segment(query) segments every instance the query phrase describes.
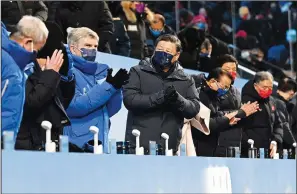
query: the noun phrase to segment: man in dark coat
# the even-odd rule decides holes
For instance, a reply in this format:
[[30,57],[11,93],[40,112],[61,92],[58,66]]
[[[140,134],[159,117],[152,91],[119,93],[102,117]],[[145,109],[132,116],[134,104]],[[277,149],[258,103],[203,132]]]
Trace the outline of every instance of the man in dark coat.
[[[238,63],[236,59],[231,55],[226,54],[219,57],[215,63],[217,67],[221,67],[223,71],[229,72],[232,77],[232,83],[229,90],[226,93],[226,94],[219,97],[218,106],[218,110],[223,114],[227,114],[232,112],[239,111],[236,117],[240,118],[244,118],[256,112],[258,106],[257,102],[250,103],[242,106],[241,103],[241,95],[237,88],[234,87],[233,83],[236,78],[237,67]],[[241,131],[242,131],[240,126],[235,125],[233,126],[229,126],[227,130],[222,131],[218,134],[219,138],[217,147],[215,153],[216,156],[222,157],[226,156],[226,148],[230,146],[240,147],[241,135]],[[198,75],[193,75],[197,88],[201,87],[206,80],[205,74],[200,74]]]
[[100,38],[98,50],[102,52],[111,53],[110,48],[108,42],[111,39],[114,32],[114,28],[111,14],[107,5],[105,1],[93,1],[95,2],[87,1],[74,1],[72,2],[60,2],[60,6],[57,11],[58,17],[61,21],[62,28],[65,35],[67,35],[66,31],[68,27],[87,27],[91,29],[97,33]]
[[274,156],[274,152],[277,147],[272,145],[272,141],[275,141],[280,146],[283,142],[283,124],[280,118],[279,112],[276,107],[275,98],[271,97],[273,85],[273,76],[268,72],[259,72],[255,75],[254,79],[246,83],[242,90],[242,103],[257,101],[259,104],[259,111],[249,117],[244,119],[241,146],[241,157],[248,157],[248,139],[254,139],[254,147],[258,148],[271,149],[270,154],[269,152],[270,158]]
[[10,31],[12,26],[16,25],[22,17],[22,16],[27,15],[31,15],[37,17],[42,21],[46,21],[48,17],[48,10],[45,4],[41,1],[5,1],[1,2],[1,8],[2,22],[6,25],[8,30]]
[[[72,67],[72,59],[70,55],[67,55],[66,48],[58,39],[60,32],[58,28],[52,28],[49,34],[49,37],[56,37],[55,42],[51,41],[50,44],[51,49],[47,46],[45,46],[48,52],[43,52],[37,56],[40,58],[34,62],[31,66],[29,65],[24,69],[28,77],[25,92],[26,92],[23,117],[20,129],[17,136],[15,147],[15,149],[36,150],[43,150],[45,142],[45,131],[41,126],[42,121],[46,120],[52,123],[52,132],[51,136],[52,140],[58,142],[60,136],[65,125],[70,125],[70,121],[65,110],[69,105],[74,95],[75,89],[75,80],[71,69]],[[45,59],[50,53],[53,53],[51,58]],[[61,50],[56,50],[56,48]]]
[[200,156],[210,156],[208,157],[214,156],[217,145],[220,132],[226,130],[239,121],[239,119],[235,117],[238,113],[237,109],[230,113],[225,113],[219,110],[220,102],[220,97],[224,96],[229,89],[231,85],[232,79],[231,75],[227,72],[222,70],[222,68],[217,68],[212,70],[206,79],[203,80],[198,88],[199,94],[200,99],[203,104],[210,109],[210,120],[209,127],[211,132],[210,135],[206,136],[202,133],[196,129],[192,129],[192,133],[197,155]]
[[124,104],[129,111],[128,116],[126,132],[126,140],[135,143],[135,138],[132,134],[132,129],[137,129],[141,132],[140,139],[140,143],[144,148],[146,154],[148,153],[149,141],[155,141],[160,145],[161,133],[166,133],[170,136],[169,143],[169,148],[176,152],[181,135],[181,130],[183,126],[184,118],[190,119],[194,117],[200,110],[198,94],[193,80],[189,76],[185,74],[182,68],[177,61],[181,50],[181,44],[178,38],[172,35],[163,35],[158,38],[156,48],[153,56],[140,61],[139,65],[135,66],[130,69],[130,78],[128,84],[124,86]]
[[154,20],[146,24],[146,35],[145,40],[144,51],[145,57],[151,57],[153,53],[155,48],[155,44],[158,37],[162,35],[167,34],[176,35],[176,34],[171,27],[167,26],[165,22],[166,22],[164,17],[162,15],[158,14],[154,14]]
[[296,131],[294,134],[292,130],[293,120],[292,110],[293,112],[294,105],[290,103],[290,101],[296,93],[297,89],[297,85],[295,81],[289,78],[284,78],[278,83],[278,87],[276,99],[276,105],[277,109],[280,113],[280,119],[281,117],[283,123],[285,123],[283,127],[284,133],[283,140],[282,149],[291,149],[294,142],[295,143],[296,141]]

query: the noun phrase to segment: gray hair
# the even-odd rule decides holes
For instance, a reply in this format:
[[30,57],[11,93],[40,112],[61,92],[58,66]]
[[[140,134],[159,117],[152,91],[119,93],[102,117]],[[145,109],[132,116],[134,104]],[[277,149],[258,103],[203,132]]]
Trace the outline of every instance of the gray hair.
[[70,45],[78,45],[80,40],[84,38],[89,37],[93,39],[96,39],[99,43],[99,37],[96,32],[86,27],[72,28],[69,27],[67,30],[68,35],[67,38],[67,44]]
[[269,80],[273,82],[274,80],[273,76],[270,72],[266,71],[259,71],[261,72],[257,72],[254,78],[254,83],[259,83],[266,80]]
[[16,32],[11,35],[17,39],[27,38],[29,37],[33,39],[33,42],[42,42],[46,40],[49,32],[45,24],[38,18],[33,16],[25,15],[27,16],[23,16],[16,26]]

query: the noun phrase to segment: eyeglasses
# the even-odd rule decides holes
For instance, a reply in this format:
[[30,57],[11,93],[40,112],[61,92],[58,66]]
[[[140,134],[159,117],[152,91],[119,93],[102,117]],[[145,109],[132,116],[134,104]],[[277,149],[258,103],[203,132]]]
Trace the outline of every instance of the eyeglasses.
[[273,88],[273,86],[263,86],[259,84],[256,84],[258,87],[264,90],[272,90]]

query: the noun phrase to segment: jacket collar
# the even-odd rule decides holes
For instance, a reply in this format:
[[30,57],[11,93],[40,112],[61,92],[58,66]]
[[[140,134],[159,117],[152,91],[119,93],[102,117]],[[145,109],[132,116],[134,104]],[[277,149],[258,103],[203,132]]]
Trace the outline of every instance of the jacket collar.
[[[166,78],[169,79],[173,79],[182,80],[184,81],[189,79],[187,75],[185,74],[181,65],[177,61],[174,71]],[[140,61],[140,69],[144,71],[150,72],[154,74],[159,74],[159,72],[157,72],[156,68],[152,65],[151,58],[145,58],[145,59]]]
[[30,52],[26,50],[17,43],[16,42],[9,39],[8,32],[6,29],[6,28],[2,21],[1,28],[2,26],[2,49],[9,53],[9,54],[14,60],[21,70],[23,70],[27,64],[33,62],[36,57],[36,53],[34,52]]
[[78,69],[84,73],[88,74],[93,75],[96,73],[97,69],[98,65],[97,67],[97,62],[92,62],[88,61],[83,58],[78,56],[72,55],[72,56],[74,63],[74,67]]

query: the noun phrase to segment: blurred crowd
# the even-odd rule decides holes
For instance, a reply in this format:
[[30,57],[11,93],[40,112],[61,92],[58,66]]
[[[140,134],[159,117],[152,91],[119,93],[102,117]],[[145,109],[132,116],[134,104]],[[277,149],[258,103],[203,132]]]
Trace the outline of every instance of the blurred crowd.
[[[190,126],[196,153],[201,156],[225,156],[225,149],[231,146],[241,147],[242,156],[247,158],[249,145],[245,142],[253,138],[256,147],[270,149],[270,157],[273,157],[274,145],[278,145],[277,149],[291,149],[296,141],[296,119],[297,112],[294,102],[297,89],[296,81],[288,77],[286,70],[290,70],[290,47],[296,71],[297,57],[296,31],[297,25],[297,2],[250,2],[244,1],[232,2],[201,2],[191,1],[171,2],[163,1],[147,2],[125,1],[6,1],[1,3],[2,19],[2,130],[11,130],[17,132],[15,149],[44,150],[45,134],[40,125],[45,119],[52,123],[52,141],[59,141],[59,135],[63,134],[69,137],[71,151],[82,152],[92,152],[94,144],[93,135],[89,130],[89,126],[96,126],[100,129],[99,140],[107,154],[108,134],[111,123],[110,118],[120,110],[123,101],[129,112],[127,120],[126,140],[135,144],[135,140],[131,135],[132,129],[137,128],[142,134],[141,139],[147,154],[149,141],[154,139],[158,144],[162,131],[173,137],[168,148],[175,150],[182,138],[184,127],[184,119],[193,119],[200,111],[201,103],[211,110],[209,125],[211,135],[206,135]],[[128,72],[124,63],[118,72],[113,72],[108,65],[96,63],[97,51],[139,59],[140,63]],[[241,93],[233,85],[238,75],[239,64],[257,72],[254,78],[245,85]],[[198,70],[209,73],[190,76],[184,73],[183,68]],[[274,80],[280,81],[272,98]],[[289,34],[288,13],[290,14],[292,30]]]

